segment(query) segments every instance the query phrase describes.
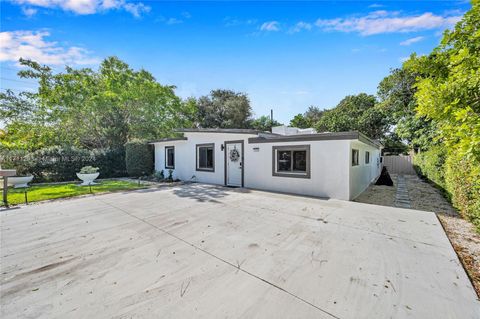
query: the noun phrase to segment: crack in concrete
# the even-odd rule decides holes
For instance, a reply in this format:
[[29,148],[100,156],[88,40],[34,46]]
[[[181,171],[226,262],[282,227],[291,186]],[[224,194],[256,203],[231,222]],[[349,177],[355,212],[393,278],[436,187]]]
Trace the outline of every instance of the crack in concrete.
[[116,206],[97,198],[93,198],[132,217],[176,239],[212,257],[246,274],[271,286],[279,290],[312,307],[332,317],[332,318],[341,319],[341,318],[327,311],[299,296],[267,280],[244,269],[240,268],[240,266],[232,263],[184,239],[176,235],[157,226],[142,218],[136,216],[121,208]]

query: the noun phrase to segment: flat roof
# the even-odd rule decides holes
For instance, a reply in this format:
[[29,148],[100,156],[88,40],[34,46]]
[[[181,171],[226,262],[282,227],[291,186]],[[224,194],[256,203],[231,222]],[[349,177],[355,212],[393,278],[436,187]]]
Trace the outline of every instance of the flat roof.
[[173,137],[171,138],[163,138],[158,140],[150,141],[149,144],[161,143],[161,142],[178,141],[185,140],[189,139],[186,137]]
[[[338,132],[328,132],[309,134],[281,135],[273,133],[250,129],[236,129],[230,128],[226,129],[214,128],[180,128],[174,130],[175,132],[190,133],[213,133],[236,134],[249,134],[257,136],[248,138],[248,144],[257,143],[269,143],[284,142],[307,141],[336,140],[358,140],[368,145],[378,148],[384,147],[378,140],[371,139],[364,134],[358,131]],[[151,141],[150,144],[160,143],[165,142],[187,140],[187,137],[174,137],[172,138],[164,138],[157,140]]]
[[195,132],[202,133],[223,133],[244,134],[251,134],[256,135],[260,133],[265,133],[262,131],[251,129],[242,129],[228,128],[224,129],[220,128],[178,128],[180,129],[175,129],[176,132],[191,133]]
[[255,137],[248,139],[248,143],[270,143],[283,142],[306,141],[336,140],[352,140],[356,139],[364,143],[372,146],[377,148],[381,148],[383,146],[380,142],[372,140],[362,133],[357,131],[351,131],[347,132],[336,132],[320,133],[308,134],[286,135],[271,135]]

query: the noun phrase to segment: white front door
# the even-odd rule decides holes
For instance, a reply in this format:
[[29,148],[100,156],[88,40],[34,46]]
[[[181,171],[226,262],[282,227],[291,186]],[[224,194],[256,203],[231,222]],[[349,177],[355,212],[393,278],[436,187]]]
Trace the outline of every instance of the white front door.
[[242,187],[243,171],[243,144],[238,142],[226,142],[226,148],[225,146],[226,156],[226,184],[229,186],[235,186]]

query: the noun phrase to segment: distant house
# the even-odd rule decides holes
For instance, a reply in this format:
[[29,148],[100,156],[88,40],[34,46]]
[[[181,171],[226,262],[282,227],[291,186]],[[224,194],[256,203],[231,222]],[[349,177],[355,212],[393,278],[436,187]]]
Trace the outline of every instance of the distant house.
[[239,187],[347,200],[352,200],[365,190],[379,175],[381,171],[380,157],[382,145],[358,132],[316,133],[314,129],[301,129],[283,126],[272,128],[272,133],[245,129],[180,129],[184,136],[179,138],[167,138],[152,142],[155,147],[155,170],[173,170],[173,177],[183,180]]

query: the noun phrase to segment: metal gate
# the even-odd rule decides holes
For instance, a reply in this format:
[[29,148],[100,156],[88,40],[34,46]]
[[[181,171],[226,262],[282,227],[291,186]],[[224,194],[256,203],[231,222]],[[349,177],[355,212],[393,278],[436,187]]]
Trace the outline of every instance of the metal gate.
[[387,167],[388,172],[392,174],[398,174],[415,175],[416,173],[413,167],[413,157],[410,155],[390,155],[386,156],[383,156],[383,165]]

